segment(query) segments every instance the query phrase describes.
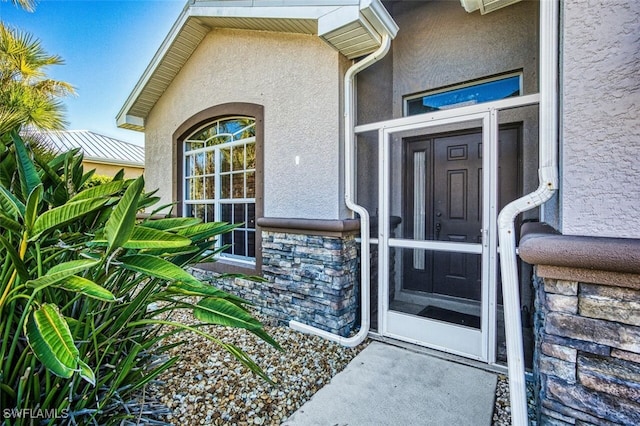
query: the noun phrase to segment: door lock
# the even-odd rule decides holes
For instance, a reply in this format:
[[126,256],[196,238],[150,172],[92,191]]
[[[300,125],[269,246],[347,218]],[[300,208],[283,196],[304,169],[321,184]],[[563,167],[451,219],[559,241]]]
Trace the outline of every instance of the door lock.
[[436,223],[435,229],[436,233],[435,238],[437,240],[439,240],[439,235],[442,227],[441,223]]

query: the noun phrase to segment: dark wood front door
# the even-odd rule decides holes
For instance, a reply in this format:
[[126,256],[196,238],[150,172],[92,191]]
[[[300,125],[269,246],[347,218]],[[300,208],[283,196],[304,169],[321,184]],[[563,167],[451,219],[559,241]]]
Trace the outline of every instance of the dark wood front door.
[[[405,238],[420,240],[446,241],[460,243],[482,243],[483,180],[482,159],[482,134],[480,130],[471,132],[430,136],[407,140],[405,155]],[[412,254],[404,257],[403,289],[479,301],[481,296],[482,260],[480,254],[472,254],[414,249]],[[499,201],[500,207],[517,197],[518,181],[518,153],[519,127],[502,128],[499,133]]]

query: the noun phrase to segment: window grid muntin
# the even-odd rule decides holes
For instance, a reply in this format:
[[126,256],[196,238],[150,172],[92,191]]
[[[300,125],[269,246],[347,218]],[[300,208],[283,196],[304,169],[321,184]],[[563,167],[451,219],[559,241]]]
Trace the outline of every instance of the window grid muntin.
[[[235,243],[222,254],[223,257],[248,262],[255,262],[255,225],[250,218],[255,217],[255,156],[256,152],[255,119],[248,117],[227,117],[201,127],[185,139],[183,151],[184,172],[183,183],[183,215],[199,217],[206,221],[225,221],[231,223],[245,223],[216,241],[217,248],[231,241]],[[220,130],[221,123],[228,123],[236,120],[247,120],[248,124],[231,133],[214,133],[203,139],[196,138],[205,131],[210,132],[215,127],[216,132]],[[230,166],[229,171],[223,172],[222,150],[230,150]],[[234,198],[233,185],[234,177],[241,177],[241,194]],[[200,188],[204,193],[201,198],[193,198],[192,187],[200,179]],[[223,176],[229,176],[229,197],[222,197]],[[213,179],[214,191],[212,198],[206,196],[207,178]],[[253,175],[253,197],[246,197],[249,192],[247,186],[249,175]],[[224,220],[223,209],[224,205],[231,205],[231,220]],[[234,152],[237,148],[242,150],[239,161],[234,161]],[[223,138],[228,138],[228,142],[207,144],[211,141]],[[211,170],[206,160],[213,154],[214,164]],[[241,215],[235,215],[235,206],[243,206]],[[254,157],[250,162],[247,154],[251,151]],[[196,164],[199,158],[205,160],[200,164]],[[189,148],[199,144],[201,145],[193,150]],[[199,171],[196,165],[200,166],[201,174],[195,174]],[[232,140],[239,137],[249,135],[249,137]]]

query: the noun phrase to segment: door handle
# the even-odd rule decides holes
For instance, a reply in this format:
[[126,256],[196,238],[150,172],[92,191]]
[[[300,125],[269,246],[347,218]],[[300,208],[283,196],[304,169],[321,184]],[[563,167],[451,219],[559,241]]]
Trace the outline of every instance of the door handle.
[[435,238],[437,241],[439,238],[440,232],[442,227],[441,223],[436,223],[435,229],[436,233]]

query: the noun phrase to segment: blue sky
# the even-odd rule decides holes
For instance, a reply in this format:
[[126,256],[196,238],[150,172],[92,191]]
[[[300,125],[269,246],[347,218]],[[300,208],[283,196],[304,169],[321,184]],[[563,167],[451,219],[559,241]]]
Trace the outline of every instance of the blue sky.
[[0,1],[0,18],[4,23],[30,33],[41,41],[43,47],[50,54],[57,54],[64,59],[65,65],[49,67],[47,73],[52,78],[68,82],[76,88],[77,96],[64,99],[67,112],[68,129],[85,129],[136,144],[143,144],[144,138],[142,133],[116,128],[115,117],[186,3],[186,0],[40,0],[33,14],[17,8],[10,2]]

